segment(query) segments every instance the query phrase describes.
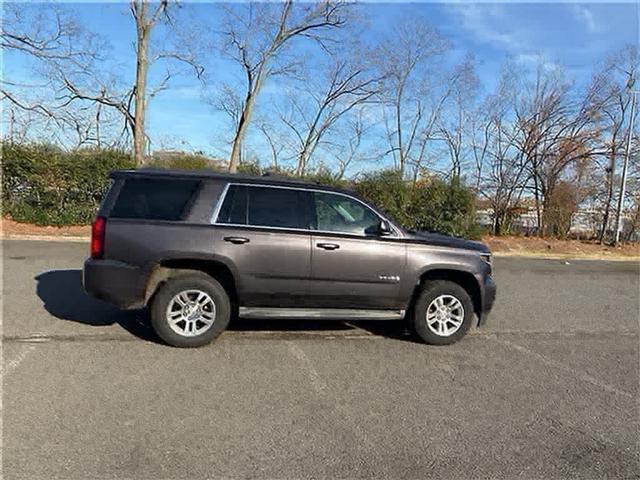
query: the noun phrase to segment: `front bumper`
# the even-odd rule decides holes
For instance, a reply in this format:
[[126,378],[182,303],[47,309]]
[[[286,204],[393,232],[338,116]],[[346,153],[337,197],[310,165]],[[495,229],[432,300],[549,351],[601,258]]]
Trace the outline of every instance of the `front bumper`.
[[83,287],[88,294],[98,299],[106,301],[124,309],[139,308],[144,305],[144,298],[145,278],[140,268],[121,262],[113,260],[98,260],[89,258],[85,261],[83,271]]
[[487,275],[484,280],[483,286],[482,303],[482,307],[481,312],[479,316],[478,323],[479,326],[485,324],[487,317],[489,313],[493,307],[495,301],[497,288],[492,276]]

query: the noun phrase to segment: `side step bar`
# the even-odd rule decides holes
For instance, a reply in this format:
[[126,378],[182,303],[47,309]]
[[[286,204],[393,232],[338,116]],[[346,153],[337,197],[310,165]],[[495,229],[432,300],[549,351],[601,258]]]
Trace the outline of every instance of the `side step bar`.
[[254,319],[258,318],[307,319],[348,320],[398,320],[403,318],[405,314],[405,310],[376,310],[354,309],[321,309],[299,308],[248,307],[239,307],[239,315],[241,318]]

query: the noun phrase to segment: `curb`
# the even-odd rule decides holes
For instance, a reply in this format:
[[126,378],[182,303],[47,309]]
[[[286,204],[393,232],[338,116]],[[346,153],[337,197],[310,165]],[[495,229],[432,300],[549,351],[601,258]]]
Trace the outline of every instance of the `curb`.
[[33,241],[47,241],[64,242],[83,243],[87,243],[91,240],[89,236],[66,236],[36,235],[8,234],[0,234],[0,240],[10,240]]
[[[568,254],[557,254],[518,252],[493,252],[494,258],[523,258],[551,260],[570,260],[577,261],[581,260],[598,261],[633,262],[640,262],[640,256],[618,256],[590,255],[579,256]],[[64,236],[34,235],[6,234],[0,236],[0,240],[35,241],[48,241],[61,242],[84,243],[90,242],[90,236]]]
[[622,256],[618,255],[614,256],[598,255],[585,255],[581,256],[568,254],[552,254],[532,252],[533,253],[523,252],[492,252],[493,258],[512,258],[549,260],[596,261],[632,262],[635,263],[640,262],[640,256]]

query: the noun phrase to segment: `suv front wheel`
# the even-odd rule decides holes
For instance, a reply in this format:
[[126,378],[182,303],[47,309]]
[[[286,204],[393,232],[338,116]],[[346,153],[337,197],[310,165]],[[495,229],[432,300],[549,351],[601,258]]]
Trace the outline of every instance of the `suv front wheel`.
[[151,309],[151,322],[155,331],[161,339],[170,345],[178,347],[198,347],[209,343],[224,331],[229,324],[231,309],[229,297],[223,287],[214,279],[205,274],[194,273],[170,279],[159,288],[152,300]]
[[456,283],[444,280],[436,280],[427,282],[419,295],[414,306],[412,322],[414,330],[420,338],[428,344],[437,345],[446,345],[454,343],[462,338],[470,328],[474,318],[473,303],[468,293],[463,287]]

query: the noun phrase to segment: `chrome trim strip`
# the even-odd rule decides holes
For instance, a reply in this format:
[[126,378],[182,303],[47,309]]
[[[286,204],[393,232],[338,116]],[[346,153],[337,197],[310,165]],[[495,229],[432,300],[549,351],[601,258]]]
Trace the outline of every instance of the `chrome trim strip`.
[[217,217],[228,192],[230,186],[238,186],[272,188],[314,192],[337,195],[349,198],[361,204],[366,208],[370,210],[378,217],[388,222],[394,231],[394,235],[388,235],[384,236],[395,238],[401,237],[394,223],[361,200],[348,194],[340,192],[330,191],[305,187],[294,187],[275,185],[269,185],[253,183],[249,183],[229,182],[222,193],[211,220],[211,224],[215,225],[237,227],[244,227],[265,228],[281,230],[291,230],[315,233],[320,233],[338,235],[351,235],[366,238],[371,236],[357,234],[349,232],[336,232],[306,229],[280,227],[276,227],[257,225],[245,225],[221,223],[216,222]]
[[302,229],[290,227],[278,227],[255,225],[246,225],[222,223],[213,223],[212,225],[217,226],[235,228],[266,230],[275,230],[305,233],[312,235],[331,236],[343,236],[346,238],[365,238],[378,240],[393,239],[400,239],[401,237],[393,235],[378,236],[374,235],[363,235],[354,233],[325,231],[320,230]]
[[242,318],[279,318],[302,319],[352,320],[398,320],[403,318],[405,314],[405,310],[382,310],[360,309],[340,309],[322,308],[318,309],[308,308],[255,307],[239,307],[239,316]]

